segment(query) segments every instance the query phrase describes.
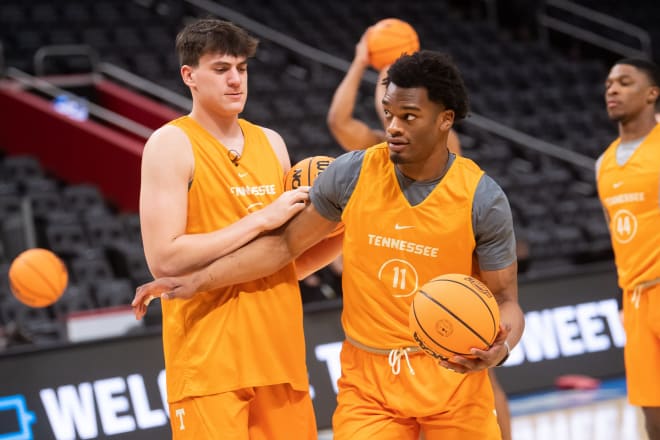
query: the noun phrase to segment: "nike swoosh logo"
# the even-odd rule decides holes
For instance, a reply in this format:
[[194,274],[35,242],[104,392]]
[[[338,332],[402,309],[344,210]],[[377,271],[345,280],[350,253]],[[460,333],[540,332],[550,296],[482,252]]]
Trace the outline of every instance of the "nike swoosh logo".
[[239,172],[238,175],[240,178],[244,178],[244,177],[248,176],[249,173],[245,172]]
[[396,229],[394,230],[402,230],[414,228],[416,226],[410,225],[403,225],[395,224],[394,228]]
[[250,204],[246,209],[249,211],[253,210],[253,209],[263,205],[265,204],[262,202],[255,202],[257,203]]
[[624,182],[622,181],[617,182],[613,183],[613,188],[616,189],[617,189],[622,186]]

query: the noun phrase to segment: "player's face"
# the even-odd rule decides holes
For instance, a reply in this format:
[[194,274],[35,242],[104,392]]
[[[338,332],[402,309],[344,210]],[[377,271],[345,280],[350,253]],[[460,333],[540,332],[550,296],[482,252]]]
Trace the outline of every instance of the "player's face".
[[[383,107],[386,123],[386,138],[390,152],[390,158],[394,163],[410,168],[422,170],[433,167],[434,158],[445,160],[447,134],[453,122],[454,113],[450,110],[445,110],[443,106],[429,100],[427,89],[422,87],[412,88],[401,88],[391,82],[387,87],[383,100]],[[407,174],[412,178],[420,177]]]
[[652,86],[646,74],[635,67],[630,65],[618,64],[611,69],[605,84],[605,94],[606,108],[610,119],[619,122],[626,122],[638,116],[644,109],[653,104],[657,95],[657,87]]
[[237,57],[215,53],[208,53],[200,57],[198,67],[183,66],[181,70],[184,81],[190,88],[196,101],[213,113],[224,115],[236,115],[243,111],[247,97],[247,59],[243,57]]

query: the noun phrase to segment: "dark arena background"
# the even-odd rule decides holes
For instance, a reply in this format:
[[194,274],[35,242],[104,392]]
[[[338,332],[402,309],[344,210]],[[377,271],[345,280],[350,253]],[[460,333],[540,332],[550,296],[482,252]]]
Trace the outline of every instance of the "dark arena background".
[[[654,1],[568,0],[451,0],[328,2],[248,0],[1,0],[0,5],[0,391],[0,439],[163,439],[169,436],[160,330],[160,306],[152,304],[144,321],[135,321],[129,305],[137,286],[152,279],[144,259],[138,214],[141,152],[146,139],[158,126],[191,110],[189,94],[180,77],[173,43],[175,35],[191,18],[211,16],[231,20],[262,40],[249,74],[250,95],[243,118],[279,131],[288,145],[292,163],[313,155],[339,156],[343,151],[329,133],[325,120],[333,93],[347,69],[362,31],[382,18],[397,17],[412,23],[424,48],[451,53],[464,76],[470,96],[471,115],[456,126],[465,156],[474,160],[505,189],[513,211],[518,247],[520,297],[527,323],[523,339],[497,374],[511,401],[515,439],[644,439],[636,410],[626,405],[622,348],[626,339],[619,318],[620,299],[607,225],[595,190],[594,161],[618,134],[604,109],[604,81],[611,63],[622,57],[660,58],[660,3]],[[308,366],[321,437],[329,438],[339,367],[341,294],[341,273],[327,267],[302,283]],[[66,262],[70,282],[61,299],[48,308],[35,309],[22,305],[11,295],[7,273],[13,258],[32,246],[51,249]],[[355,115],[375,128],[379,124],[372,105],[376,72],[369,72],[360,88]],[[602,387],[585,395],[557,391],[556,380],[570,374],[598,379]],[[598,410],[596,402],[612,405]]]

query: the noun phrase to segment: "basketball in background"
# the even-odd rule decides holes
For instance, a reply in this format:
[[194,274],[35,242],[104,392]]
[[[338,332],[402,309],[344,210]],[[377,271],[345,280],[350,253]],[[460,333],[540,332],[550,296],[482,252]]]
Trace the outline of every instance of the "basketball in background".
[[[317,155],[303,159],[291,167],[285,176],[284,183],[284,191],[295,189],[301,186],[312,186],[317,177],[335,160],[329,156]],[[327,237],[333,237],[345,231],[343,223],[339,223],[333,232],[331,232]]]
[[30,307],[46,307],[57,301],[63,293],[68,283],[68,273],[65,265],[61,259],[51,251],[43,248],[32,248],[21,253],[11,263],[8,274],[11,291],[19,301]]
[[499,307],[492,293],[485,284],[470,276],[462,274],[446,274],[434,278],[422,286],[413,298],[409,314],[409,325],[413,338],[426,353],[438,359],[450,358],[456,355],[471,357],[470,348],[486,350],[490,347],[498,334],[500,323]]
[[369,62],[376,70],[380,70],[386,66],[390,65],[404,53],[411,54],[419,50],[420,46],[418,35],[412,26],[406,22],[395,18],[388,18],[380,21],[371,27],[366,36],[369,55]]

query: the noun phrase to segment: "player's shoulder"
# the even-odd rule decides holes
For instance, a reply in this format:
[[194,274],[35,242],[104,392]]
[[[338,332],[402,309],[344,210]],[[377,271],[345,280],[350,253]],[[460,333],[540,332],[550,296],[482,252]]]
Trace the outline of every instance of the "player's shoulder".
[[262,132],[268,140],[273,146],[285,146],[285,142],[281,134],[275,130],[271,128],[255,124],[245,120],[241,120],[242,124],[250,126]]
[[181,127],[173,124],[165,124],[154,131],[149,137],[145,146],[145,148],[166,148],[170,146],[190,143],[189,138]]
[[594,167],[595,175],[598,176],[601,167],[605,156],[605,152],[601,153],[597,159],[596,159]]
[[454,163],[460,165],[464,170],[476,173],[484,173],[483,169],[474,161],[467,157],[463,156],[450,152],[449,154],[454,156]]
[[344,178],[351,178],[359,175],[365,154],[365,150],[353,150],[340,155],[331,163],[323,174],[327,174],[331,180],[341,180]]
[[334,167],[351,167],[357,165],[361,165],[364,159],[367,150],[353,150],[339,155],[331,165],[334,165]]

